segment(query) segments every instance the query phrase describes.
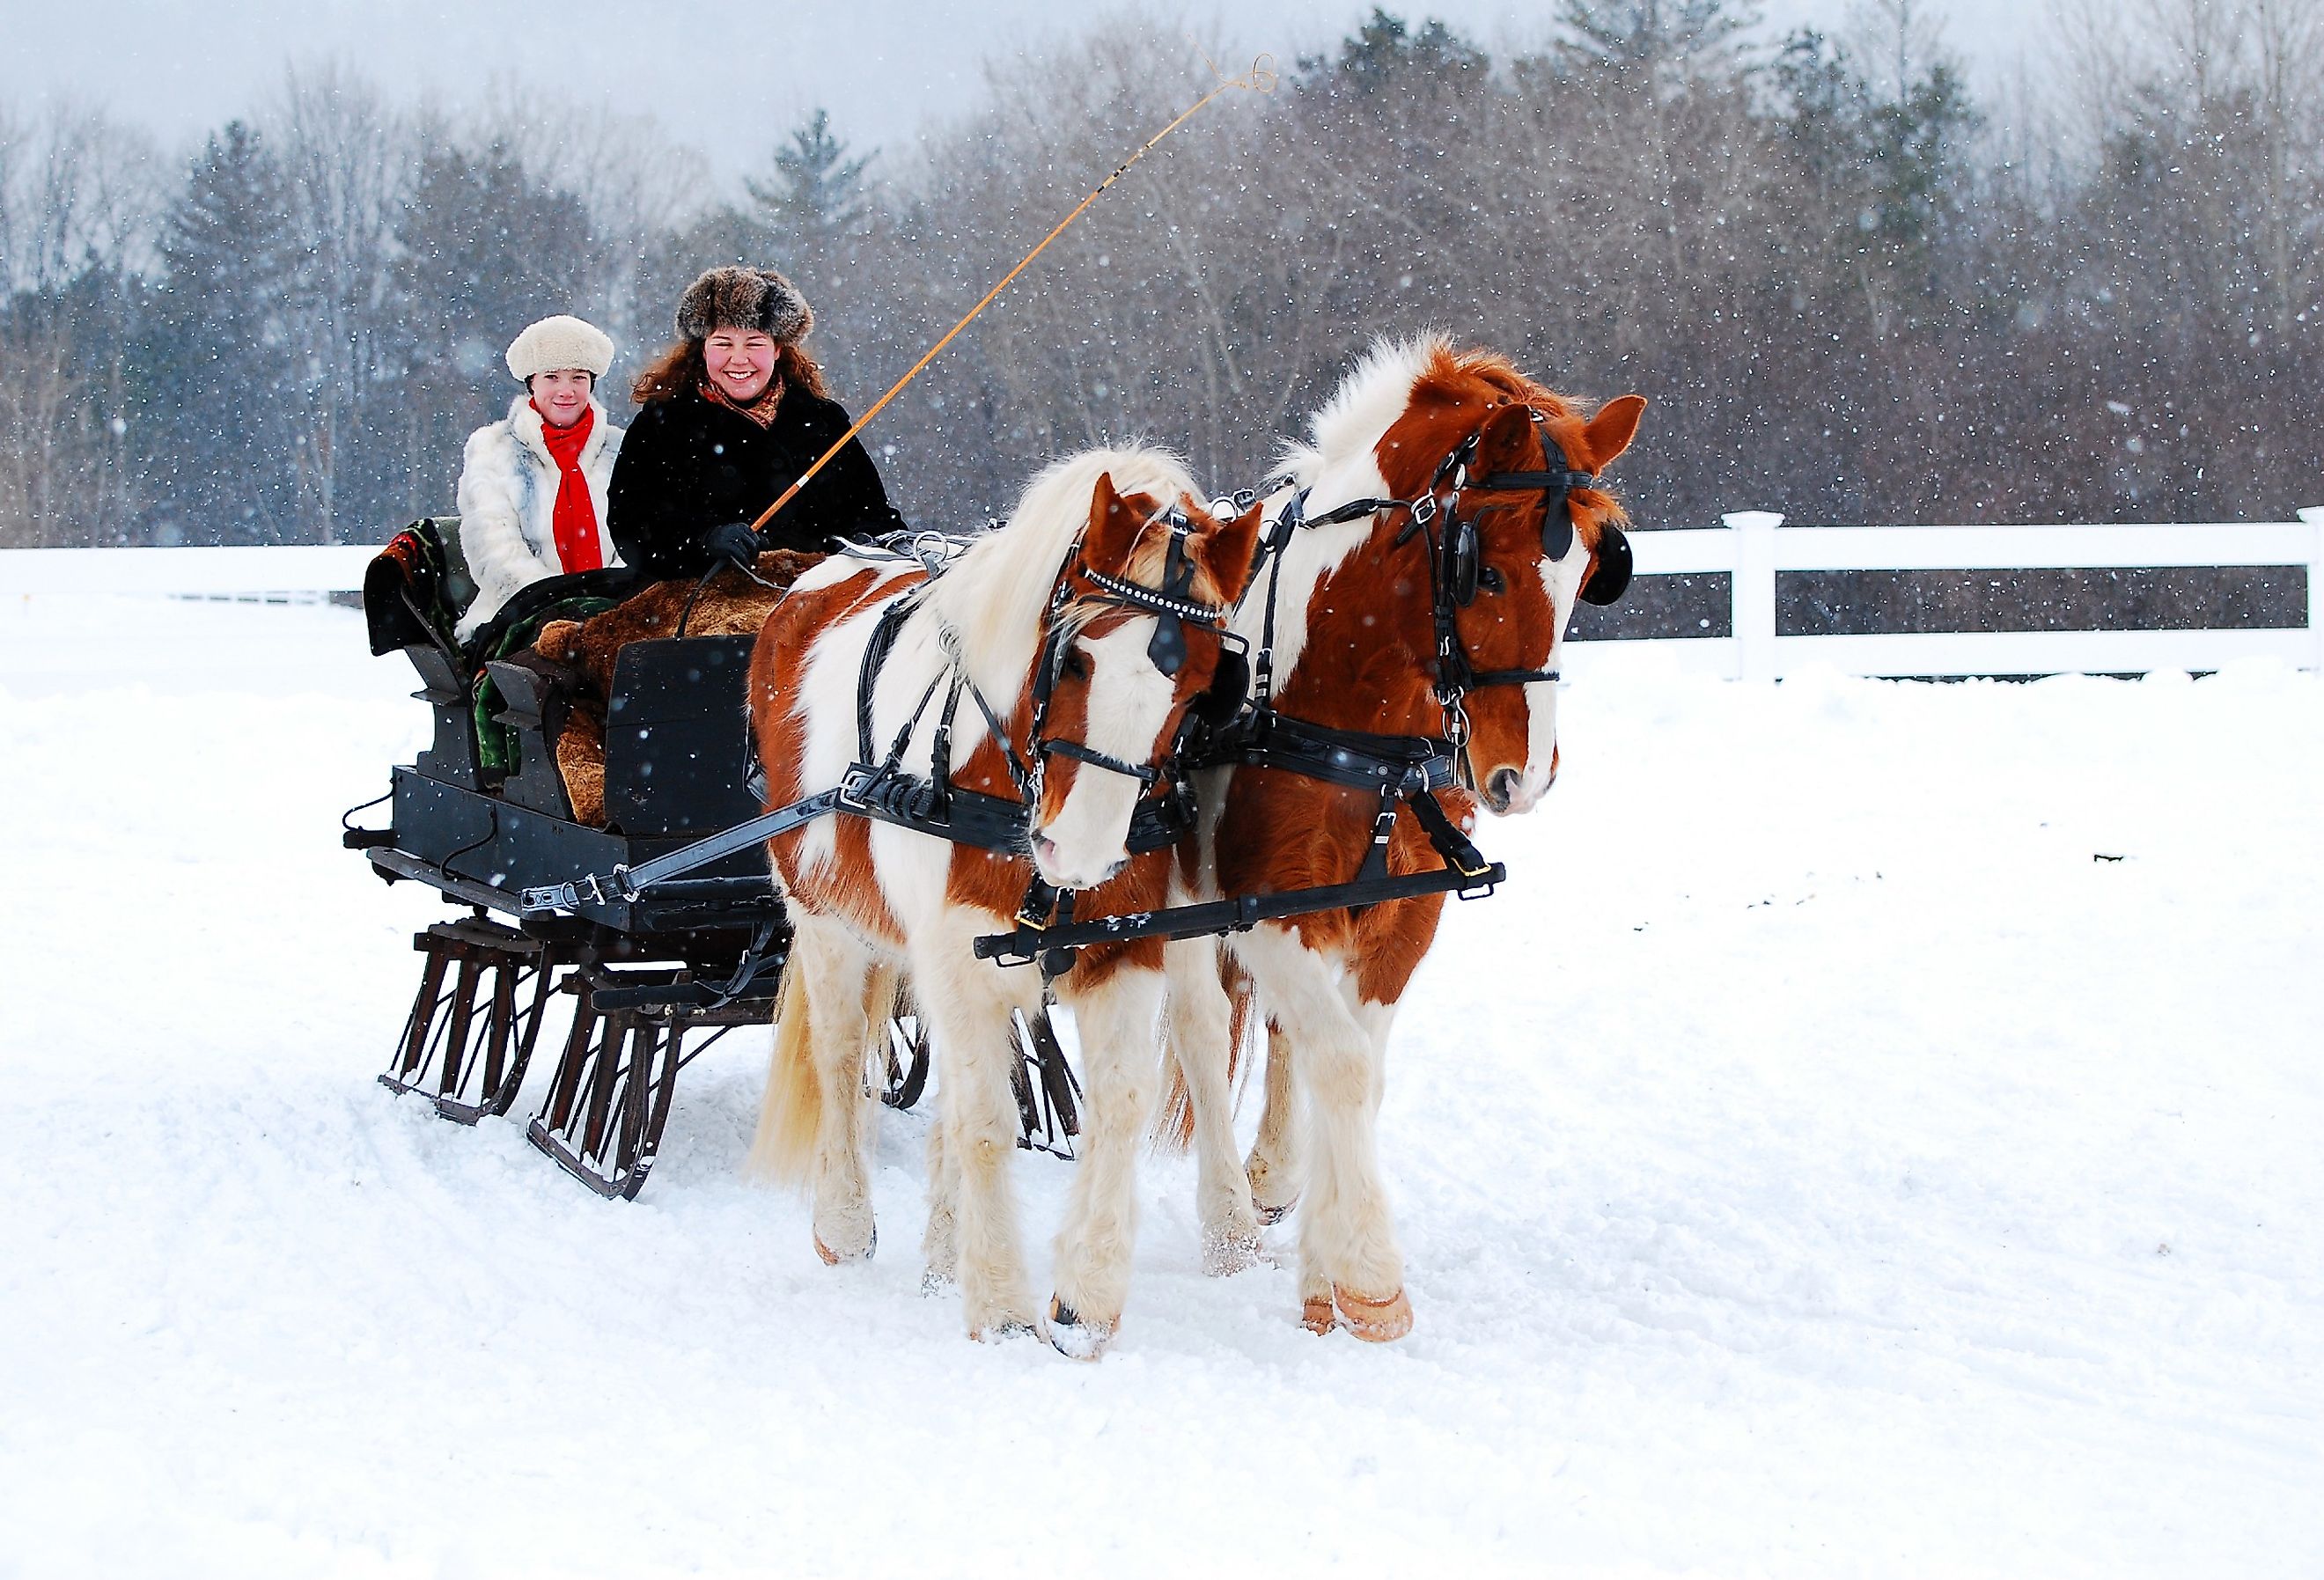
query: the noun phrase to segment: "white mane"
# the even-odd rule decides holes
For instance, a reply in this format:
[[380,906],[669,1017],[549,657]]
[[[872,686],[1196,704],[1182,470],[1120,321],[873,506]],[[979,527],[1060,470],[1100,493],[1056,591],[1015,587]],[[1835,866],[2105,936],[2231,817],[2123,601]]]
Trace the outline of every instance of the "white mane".
[[[1413,388],[1433,357],[1452,346],[1443,334],[1425,333],[1405,340],[1379,338],[1310,421],[1308,442],[1286,444],[1278,466],[1308,492],[1305,512],[1312,518],[1355,499],[1386,496],[1390,491],[1379,466],[1376,446],[1409,404]],[[1275,653],[1277,674],[1288,679],[1305,652],[1310,600],[1321,581],[1365,543],[1372,529],[1371,518],[1293,533],[1280,563]],[[1249,640],[1260,640],[1265,599],[1247,598],[1234,616],[1234,628]],[[1286,491],[1269,502],[1268,518],[1271,524],[1294,496]]]
[[928,604],[958,636],[962,660],[977,686],[996,700],[1016,696],[1034,661],[1043,613],[1066,557],[1088,525],[1092,497],[1099,476],[1110,473],[1120,493],[1143,492],[1175,501],[1182,492],[1202,497],[1183,460],[1167,451],[1147,445],[1087,450],[1054,462],[1030,479],[1006,524],[975,541],[932,586]]
[[[1300,484],[1314,489],[1330,475],[1359,470],[1379,476],[1374,447],[1406,408],[1414,386],[1434,356],[1452,350],[1449,337],[1430,331],[1400,341],[1383,337],[1375,343],[1311,421],[1309,441],[1286,443],[1279,458],[1281,468],[1291,471]],[[1385,481],[1329,491],[1339,497],[1311,499],[1311,512],[1329,508],[1345,499],[1386,492]]]

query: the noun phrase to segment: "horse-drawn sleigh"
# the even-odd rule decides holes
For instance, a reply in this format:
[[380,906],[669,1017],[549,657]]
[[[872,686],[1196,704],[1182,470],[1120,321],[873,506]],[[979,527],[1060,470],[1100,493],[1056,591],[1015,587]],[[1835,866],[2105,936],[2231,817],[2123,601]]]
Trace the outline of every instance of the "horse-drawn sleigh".
[[[383,874],[425,881],[479,914],[423,934],[424,983],[387,1084],[431,1089],[452,1117],[507,1110],[559,971],[576,995],[575,1022],[533,1137],[603,1191],[632,1193],[650,1162],[688,1035],[775,1012],[775,1050],[753,1161],[812,1188],[814,1247],[826,1262],[869,1257],[877,1244],[866,1156],[871,1091],[917,1096],[918,1058],[934,1054],[938,1113],[929,1139],[928,1274],[960,1285],[972,1334],[1042,1327],[1066,1354],[1098,1354],[1119,1327],[1135,1223],[1134,1160],[1168,1051],[1182,1076],[1209,1266],[1234,1270],[1303,1188],[1299,1282],[1307,1325],[1388,1340],[1412,1323],[1373,1137],[1393,1009],[1434,937],[1445,895],[1488,892],[1503,874],[1468,841],[1474,809],[1528,810],[1555,776],[1555,663],[1576,598],[1611,602],[1629,576],[1618,509],[1596,477],[1629,443],[1644,402],[1626,396],[1585,414],[1498,357],[1426,339],[1379,348],[1352,374],[1267,485],[1207,505],[1176,461],[1155,450],[1095,451],[1045,471],[1002,529],[939,553],[871,545],[807,570],[751,637],[632,642],[613,664],[603,742],[606,828],[581,827],[551,791],[557,735],[534,680],[503,658],[488,665],[519,747],[494,788],[469,743],[470,694],[448,657],[374,607],[374,642],[410,651],[438,714],[436,744],[395,778],[393,828],[361,838]],[[1074,1008],[1083,1058],[1082,1154],[1046,1307],[1027,1287],[1006,1164],[1040,1093],[1074,1094],[1045,1017],[1053,1002]],[[1231,1095],[1237,1024],[1268,1034],[1267,1105],[1250,1160],[1235,1157]],[[890,1017],[900,989],[918,1012],[908,1038]],[[1293,1094],[1310,1117],[1295,1149]]]

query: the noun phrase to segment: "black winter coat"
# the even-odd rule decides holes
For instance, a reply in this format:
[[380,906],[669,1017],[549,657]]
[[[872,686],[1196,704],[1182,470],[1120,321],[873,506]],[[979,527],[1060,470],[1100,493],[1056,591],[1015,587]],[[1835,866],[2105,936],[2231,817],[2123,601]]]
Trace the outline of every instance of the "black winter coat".
[[[752,521],[845,431],[852,420],[842,406],[792,386],[784,393],[776,420],[765,430],[740,413],[691,391],[642,406],[630,425],[608,486],[608,530],[625,563],[657,579],[698,577],[713,562],[705,539],[712,529],[727,522]],[[860,439],[853,439],[760,533],[764,547],[824,551],[839,534],[861,537],[905,528]]]

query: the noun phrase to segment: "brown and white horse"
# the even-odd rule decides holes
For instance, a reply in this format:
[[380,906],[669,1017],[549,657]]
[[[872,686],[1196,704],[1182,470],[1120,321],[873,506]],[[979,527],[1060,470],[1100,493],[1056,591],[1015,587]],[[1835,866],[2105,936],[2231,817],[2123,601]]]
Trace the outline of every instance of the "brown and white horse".
[[[1173,857],[1167,845],[1133,855],[1128,836],[1148,770],[1169,757],[1188,707],[1211,683],[1222,652],[1217,626],[1249,581],[1260,513],[1222,521],[1205,511],[1182,464],[1161,450],[1132,448],[1090,452],[1056,464],[1031,482],[1010,521],[931,579],[917,567],[835,556],[803,577],[767,622],[752,663],[753,723],[772,807],[837,783],[862,747],[856,696],[867,643],[898,599],[913,598],[872,691],[869,740],[907,737],[900,762],[928,765],[941,711],[928,700],[960,674],[979,700],[952,721],[951,781],[958,789],[1012,799],[1025,776],[1034,802],[1026,849],[982,850],[884,821],[828,818],[770,843],[795,932],[754,1161],[760,1171],[810,1186],[816,1251],[832,1263],[871,1256],[876,1241],[866,1155],[872,1113],[862,1071],[902,971],[930,1033],[938,1075],[938,1111],[930,1142],[929,1280],[959,1279],[970,1334],[982,1337],[1036,1326],[1008,1173],[1017,1141],[1012,1016],[1039,1006],[1041,975],[974,959],[971,940],[1013,925],[1032,878],[1075,892],[1080,919],[1156,908],[1167,893]],[[1135,1218],[1135,1154],[1156,1087],[1164,977],[1159,943],[1085,948],[1053,991],[1075,1013],[1084,1067],[1084,1153],[1059,1243],[1047,1326],[1061,1351],[1094,1356],[1112,1336],[1126,1298]],[[1187,605],[1189,620],[1156,612],[1156,596]],[[1037,694],[1047,688],[1042,741],[1034,739]],[[987,727],[986,707],[1008,740],[1005,752]]]
[[[1555,666],[1577,596],[1617,591],[1628,568],[1615,500],[1587,483],[1629,446],[1645,402],[1623,395],[1587,416],[1496,356],[1430,338],[1377,346],[1313,421],[1310,441],[1285,457],[1309,521],[1355,500],[1448,499],[1446,458],[1473,441],[1457,510],[1478,531],[1474,590],[1466,604],[1444,600],[1431,532],[1405,507],[1293,531],[1280,555],[1274,654],[1277,706],[1289,717],[1338,730],[1461,740],[1459,782],[1440,799],[1456,826],[1471,826],[1478,803],[1498,816],[1529,810],[1557,772]],[[1253,1199],[1271,1222],[1299,1193],[1289,1125],[1294,1079],[1305,1096],[1307,1166],[1300,1234],[1300,1280],[1306,1325],[1323,1333],[1337,1320],[1366,1340],[1399,1338],[1413,1321],[1375,1141],[1388,1035],[1398,1001],[1436,934],[1442,894],[1297,917],[1229,937],[1227,977],[1243,976],[1270,1036],[1266,1113],[1248,1167],[1236,1167],[1231,1121],[1229,1001],[1209,939],[1170,946],[1170,1046],[1189,1088],[1208,1261],[1218,1271],[1246,1262],[1258,1240]],[[1274,768],[1242,765],[1197,776],[1204,818],[1181,870],[1184,887],[1203,899],[1346,882],[1371,840],[1378,796]],[[1388,850],[1388,871],[1407,873],[1440,864],[1416,817],[1401,808]],[[1493,681],[1445,701],[1440,610],[1450,610],[1460,664]],[[1266,602],[1256,589],[1235,624],[1256,643]],[[1480,483],[1553,478],[1559,487],[1485,488]]]

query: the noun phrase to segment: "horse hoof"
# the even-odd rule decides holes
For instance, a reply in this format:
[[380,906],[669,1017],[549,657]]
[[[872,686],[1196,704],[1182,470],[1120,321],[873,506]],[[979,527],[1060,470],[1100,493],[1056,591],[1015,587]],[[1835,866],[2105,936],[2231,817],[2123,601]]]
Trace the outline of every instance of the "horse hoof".
[[970,1327],[969,1336],[973,1341],[983,1344],[996,1344],[1033,1334],[1036,1326],[1024,1318],[1007,1317],[981,1327]]
[[1053,1296],[1044,1330],[1050,1344],[1060,1354],[1077,1361],[1094,1362],[1101,1358],[1118,1330],[1118,1323],[1102,1323],[1084,1320],[1075,1310]]
[[811,1233],[815,1250],[821,1261],[827,1266],[837,1266],[845,1261],[867,1261],[872,1259],[877,1247],[877,1232],[875,1226],[863,1250],[853,1256],[844,1256],[830,1248],[823,1240],[819,1234]]
[[1307,1330],[1319,1335],[1329,1335],[1337,1324],[1333,1301],[1329,1297],[1315,1296],[1305,1298],[1301,1323]]
[[1207,1275],[1216,1277],[1232,1276],[1258,1265],[1260,1260],[1261,1245],[1256,1232],[1248,1234],[1231,1230],[1204,1236],[1202,1270]]
[[1253,1210],[1260,1226],[1275,1226],[1290,1214],[1297,1205],[1298,1197],[1296,1196],[1278,1205],[1268,1205],[1254,1200]]
[[1342,1323],[1356,1338],[1373,1343],[1393,1342],[1410,1334],[1414,1324],[1413,1309],[1401,1288],[1389,1295],[1376,1298],[1357,1295],[1336,1284],[1333,1288]]

